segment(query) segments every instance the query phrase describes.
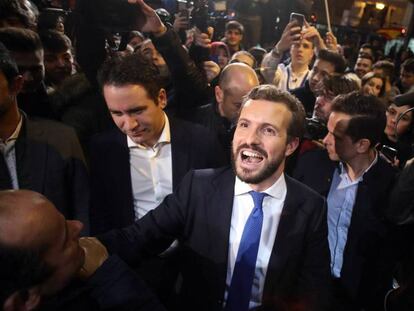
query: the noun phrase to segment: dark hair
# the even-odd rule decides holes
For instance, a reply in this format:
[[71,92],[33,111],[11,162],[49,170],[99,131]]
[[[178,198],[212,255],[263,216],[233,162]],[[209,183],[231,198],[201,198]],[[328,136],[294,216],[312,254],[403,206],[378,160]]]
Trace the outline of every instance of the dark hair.
[[56,28],[59,22],[64,22],[64,17],[61,15],[48,11],[44,11],[39,14],[39,15],[37,23],[37,30],[38,32],[42,32],[48,30],[56,30]]
[[414,73],[414,58],[409,58],[405,60],[401,66],[402,70],[406,71],[407,72]]
[[317,59],[319,59],[330,63],[335,66],[334,67],[334,72],[337,73],[342,74],[345,72],[346,68],[346,61],[344,57],[340,54],[339,53],[323,49],[318,52]]
[[384,76],[379,74],[375,74],[374,72],[368,72],[368,73],[364,75],[361,79],[362,87],[367,83],[373,78],[377,78],[382,80],[382,84],[383,82],[379,95],[379,97],[382,97],[384,95],[385,91],[385,87],[386,81]]
[[225,31],[232,30],[239,30],[242,35],[244,32],[244,27],[240,22],[233,20],[231,21],[229,21],[225,26]]
[[39,35],[44,49],[49,51],[53,53],[57,53],[64,52],[68,50],[71,50],[72,46],[70,39],[64,34],[58,31],[54,30],[44,30],[46,31],[42,31]]
[[15,292],[19,292],[23,299],[27,299],[28,290],[32,287],[42,283],[52,275],[53,269],[42,260],[42,250],[27,250],[0,244],[0,305],[3,306],[6,299]]
[[288,127],[287,132],[288,136],[288,140],[297,137],[300,139],[304,136],[305,122],[305,112],[303,106],[299,100],[294,96],[287,92],[279,90],[276,86],[268,84],[260,85],[254,88],[243,98],[242,108],[248,100],[263,100],[280,103],[284,104],[292,114],[292,118]]
[[374,49],[372,45],[368,43],[365,43],[361,45],[360,48],[361,49],[369,49],[373,51],[374,53]]
[[133,54],[123,57],[117,56],[105,61],[98,73],[98,81],[102,88],[106,85],[123,86],[130,84],[137,84],[143,87],[147,92],[149,97],[158,103],[158,97],[162,83],[160,77],[158,68],[151,62],[141,55],[137,54]]
[[339,96],[333,101],[332,112],[340,112],[351,116],[346,132],[346,134],[350,136],[353,142],[357,141],[364,138],[369,140],[373,149],[378,142],[379,142],[383,134],[386,124],[385,105],[376,97],[363,95],[358,92],[353,92],[349,94]]
[[372,68],[375,69],[379,69],[383,71],[384,76],[388,77],[390,80],[391,82],[394,75],[395,65],[391,62],[387,60],[380,60],[382,61],[377,61],[373,66]]
[[34,52],[42,49],[42,44],[39,37],[37,33],[31,30],[13,27],[9,27],[5,28],[0,28],[0,42],[2,42],[9,51],[14,52]]
[[27,11],[22,8],[19,1],[13,0],[0,0],[0,21],[6,21],[8,25],[13,26],[17,26],[19,23],[25,27],[28,28],[32,26],[31,19],[28,15]]
[[355,79],[353,79],[346,75],[333,75],[325,77],[322,81],[322,85],[323,89],[322,91],[328,92],[332,95],[335,96],[343,94],[347,94],[354,91],[359,91],[360,87],[358,83],[357,83]]
[[11,57],[9,52],[1,42],[0,43],[0,70],[4,75],[9,85],[12,83],[14,78],[19,75],[19,71],[16,63],[12,57]]
[[374,58],[370,55],[365,53],[361,53],[359,54],[357,59],[366,59],[370,60],[373,65],[374,61]]

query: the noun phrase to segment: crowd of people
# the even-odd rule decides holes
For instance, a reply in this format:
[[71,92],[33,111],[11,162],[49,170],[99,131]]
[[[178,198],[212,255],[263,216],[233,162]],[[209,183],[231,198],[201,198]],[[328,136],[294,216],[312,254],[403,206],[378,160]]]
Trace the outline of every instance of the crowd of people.
[[[277,41],[268,49],[256,44],[261,40],[254,29],[266,27],[257,14],[235,1],[236,17],[226,22],[223,38],[217,38],[212,27],[202,27],[199,17],[155,7],[153,1],[133,0],[118,3],[107,0],[78,0],[70,15],[60,8],[60,1],[0,0],[0,305],[4,311],[31,310],[288,310],[394,311],[414,309],[414,164],[414,56],[403,60],[398,66],[368,41],[360,46],[356,59],[344,58],[344,48],[332,32],[321,35],[316,26],[289,20]],[[262,0],[251,0],[257,6]]]

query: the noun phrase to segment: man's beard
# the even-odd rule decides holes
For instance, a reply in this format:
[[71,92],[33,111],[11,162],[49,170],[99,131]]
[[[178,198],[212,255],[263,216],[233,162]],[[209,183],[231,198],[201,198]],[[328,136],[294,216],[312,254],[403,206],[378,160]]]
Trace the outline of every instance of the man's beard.
[[236,163],[237,157],[241,149],[246,148],[253,150],[259,153],[263,156],[263,162],[267,157],[267,153],[262,149],[256,146],[251,146],[244,144],[237,148],[235,153],[232,148],[231,155],[231,162],[233,170],[237,177],[244,182],[250,184],[258,184],[262,182],[270,177],[278,170],[284,159],[283,157],[277,157],[271,162],[264,166],[261,170],[257,171],[253,174],[248,174],[252,171],[245,170],[247,169],[242,169],[245,176],[240,175],[237,171]]

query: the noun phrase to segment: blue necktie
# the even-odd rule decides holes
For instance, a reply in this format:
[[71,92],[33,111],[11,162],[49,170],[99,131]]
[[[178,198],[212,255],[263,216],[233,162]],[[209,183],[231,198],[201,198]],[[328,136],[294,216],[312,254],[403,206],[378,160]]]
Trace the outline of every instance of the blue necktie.
[[254,208],[247,220],[244,228],[238,251],[227,299],[226,308],[227,311],[243,311],[249,309],[249,303],[251,296],[252,287],[254,276],[257,256],[260,240],[263,218],[262,203],[266,193],[252,191],[249,193],[252,197],[254,202]]

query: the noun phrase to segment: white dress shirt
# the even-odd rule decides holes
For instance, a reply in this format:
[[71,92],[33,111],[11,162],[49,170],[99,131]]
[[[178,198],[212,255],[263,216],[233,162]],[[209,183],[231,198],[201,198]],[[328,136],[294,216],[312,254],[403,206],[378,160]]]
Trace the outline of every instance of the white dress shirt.
[[168,117],[164,114],[165,118],[165,124],[162,132],[156,144],[152,147],[147,147],[134,143],[128,136],[127,139],[130,156],[130,168],[133,196],[135,219],[136,220],[144,216],[149,211],[157,207],[168,194],[172,193],[172,166],[171,143],[170,129]]
[[[262,205],[263,213],[263,222],[253,283],[251,299],[249,304],[249,308],[253,308],[261,305],[263,291],[266,274],[269,261],[272,251],[287,191],[285,179],[283,173],[278,180],[270,187],[263,192],[269,194],[265,197]],[[254,202],[249,192],[253,190],[250,186],[236,177],[234,192],[234,198],[231,222],[227,271],[225,299],[227,299],[228,292],[242,235],[246,222],[254,207]]]
[[15,144],[17,140],[21,130],[22,124],[22,117],[21,115],[18,123],[16,128],[10,137],[4,141],[0,138],[0,152],[3,156],[6,164],[8,168],[12,184],[13,189],[19,189],[19,183],[17,173],[16,163]]

